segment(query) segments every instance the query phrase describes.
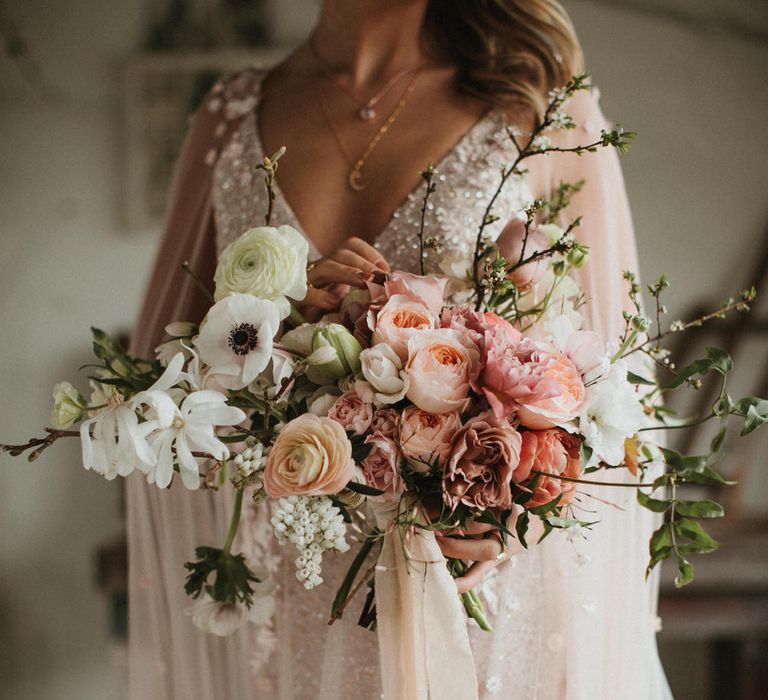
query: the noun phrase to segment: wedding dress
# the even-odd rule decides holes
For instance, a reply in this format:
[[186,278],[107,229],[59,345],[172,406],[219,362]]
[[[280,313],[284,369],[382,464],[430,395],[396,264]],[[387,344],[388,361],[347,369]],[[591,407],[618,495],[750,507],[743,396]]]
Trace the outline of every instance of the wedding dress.
[[[355,625],[364,591],[337,623],[327,626],[331,600],[355,550],[323,557],[323,584],[308,593],[294,577],[294,552],[278,545],[270,531],[268,506],[247,506],[237,546],[255,564],[268,566],[279,583],[276,614],[267,625],[248,624],[226,639],[196,631],[187,615],[182,562],[193,558],[195,545],[222,546],[229,515],[229,492],[189,492],[177,485],[163,493],[137,476],[128,479],[128,519],[130,558],[130,696],[133,700],[160,699],[376,699],[382,695],[376,634]],[[657,577],[643,578],[648,540],[656,518],[635,504],[633,489],[591,488],[581,499],[586,519],[601,521],[589,532],[556,533],[498,567],[481,587],[494,631],[486,633],[470,623],[470,634],[481,698],[527,700],[661,700],[671,697],[655,648]],[[262,71],[253,68],[217,84],[193,118],[172,191],[168,223],[132,349],[149,357],[170,320],[200,320],[208,302],[179,270],[186,259],[202,279],[211,279],[217,252],[248,228],[262,224],[266,203],[262,176],[253,168],[263,157],[257,121]],[[592,252],[579,280],[589,300],[584,310],[588,324],[609,340],[619,336],[625,292],[621,271],[636,268],[634,240],[617,155],[604,150],[583,157],[561,154],[533,159],[530,166],[540,182],[588,180],[570,210],[585,217],[578,234]],[[495,108],[480,119],[438,163],[439,178],[427,218],[428,233],[440,235],[446,251],[461,251],[471,246],[484,207],[498,183],[498,167],[512,155],[505,113]],[[414,270],[421,191],[414,191],[402,202],[374,243],[394,268]],[[576,96],[569,110],[581,127],[554,137],[565,145],[592,140],[605,124],[593,94]],[[494,212],[501,218],[494,231],[532,199],[527,182],[519,179],[506,190]],[[272,222],[302,228],[289,204],[278,190]]]

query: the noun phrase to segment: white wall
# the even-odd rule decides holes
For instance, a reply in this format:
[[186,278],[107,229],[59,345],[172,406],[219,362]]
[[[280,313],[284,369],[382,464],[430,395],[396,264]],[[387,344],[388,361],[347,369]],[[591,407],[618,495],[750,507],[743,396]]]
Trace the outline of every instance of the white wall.
[[[151,232],[120,231],[120,67],[141,38],[141,2],[82,0],[9,0],[5,4],[22,29],[47,78],[71,97],[66,104],[53,105],[30,92],[7,57],[0,59],[0,296],[0,396],[0,440],[23,440],[47,421],[52,383],[77,376],[76,367],[88,359],[88,325],[95,324],[111,331],[128,327],[134,315],[154,244]],[[763,153],[768,152],[768,134],[763,126],[768,100],[764,85],[768,48],[716,36],[698,35],[682,27],[586,0],[569,2],[607,113],[641,134],[636,146],[624,161],[646,279],[664,269],[675,283],[672,312],[677,315],[694,297],[733,290],[766,219]],[[97,594],[91,577],[93,548],[120,532],[119,488],[79,469],[76,444],[55,450],[35,464],[0,458],[0,671],[4,693],[19,700],[46,698],[118,698],[119,674],[112,669],[105,600]],[[318,7],[316,0],[272,0],[273,11],[279,13],[279,38],[294,39],[306,32]]]

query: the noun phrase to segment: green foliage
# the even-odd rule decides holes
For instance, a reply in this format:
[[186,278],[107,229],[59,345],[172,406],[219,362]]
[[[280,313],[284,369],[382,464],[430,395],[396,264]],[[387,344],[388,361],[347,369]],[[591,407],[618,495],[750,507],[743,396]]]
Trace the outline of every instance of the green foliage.
[[[250,584],[259,580],[248,567],[242,554],[235,555],[218,548],[201,546],[196,548],[197,561],[185,563],[185,568],[189,571],[185,585],[185,592],[192,598],[198,598],[204,590],[214,600],[225,603],[241,603],[250,608],[253,601],[253,590]],[[211,573],[215,575],[213,583],[207,583]]]

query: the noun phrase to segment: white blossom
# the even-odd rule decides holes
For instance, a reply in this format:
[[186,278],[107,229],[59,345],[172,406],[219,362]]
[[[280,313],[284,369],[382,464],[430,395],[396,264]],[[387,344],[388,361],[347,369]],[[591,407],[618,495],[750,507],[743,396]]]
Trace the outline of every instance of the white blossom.
[[271,520],[279,544],[293,543],[299,551],[299,556],[295,561],[297,578],[308,590],[322,583],[321,570],[322,556],[324,552],[332,549],[341,552],[347,551],[349,546],[345,539],[346,527],[340,511],[333,504],[330,498],[324,497],[289,496],[278,500],[275,512]]

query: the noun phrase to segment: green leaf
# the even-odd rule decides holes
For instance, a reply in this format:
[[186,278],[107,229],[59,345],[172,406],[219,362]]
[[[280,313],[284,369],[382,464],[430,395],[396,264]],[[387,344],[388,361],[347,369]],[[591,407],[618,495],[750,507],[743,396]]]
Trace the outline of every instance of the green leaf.
[[729,354],[720,348],[712,347],[705,348],[706,358],[699,359],[677,370],[677,374],[667,386],[666,389],[674,389],[680,386],[687,380],[697,375],[703,376],[712,371],[725,375],[732,369],[733,364]]
[[671,506],[671,501],[667,500],[655,499],[647,495],[639,489],[637,491],[637,499],[640,505],[654,512],[660,513],[665,511]]
[[688,470],[684,471],[679,474],[683,482],[691,483],[695,483],[712,486],[725,485],[732,485],[738,482],[724,479],[719,473],[709,466],[705,466],[697,470]]
[[651,386],[656,386],[656,382],[649,380],[645,378],[640,375],[633,373],[635,372],[627,371],[627,378],[630,383]]
[[652,556],[665,546],[669,546],[672,544],[671,533],[671,523],[664,523],[653,533],[649,543],[649,551]]
[[727,426],[720,427],[720,429],[710,442],[710,453],[718,453],[722,448],[725,439],[727,434]]
[[711,500],[682,501],[677,501],[675,508],[677,513],[684,516],[699,518],[718,518],[724,516],[724,510],[721,504]]
[[663,547],[659,547],[651,557],[646,568],[645,576],[647,577],[656,565],[665,559],[670,557],[673,551],[673,546],[665,546]]
[[530,518],[528,511],[525,511],[518,516],[515,524],[516,534],[518,539],[524,548],[528,547],[525,537],[529,526]]
[[693,541],[699,548],[697,551],[704,553],[713,551],[718,548],[719,543],[708,534],[698,522],[686,518],[682,518],[673,523],[674,532],[680,536],[686,537]]
[[708,456],[685,456],[674,450],[662,447],[661,450],[666,463],[676,472],[681,472],[689,470],[695,471],[699,471],[706,466]]
[[354,492],[364,495],[376,496],[384,494],[384,491],[356,481],[351,481],[347,483],[346,488]]
[[693,578],[693,565],[684,558],[680,556],[677,557],[678,573],[675,579],[675,587],[680,588],[685,586],[692,582]]
[[352,563],[343,580],[332,603],[331,618],[336,619],[342,616],[341,608],[348,596],[357,575],[359,571],[377,539],[378,532],[375,531],[366,538]]

